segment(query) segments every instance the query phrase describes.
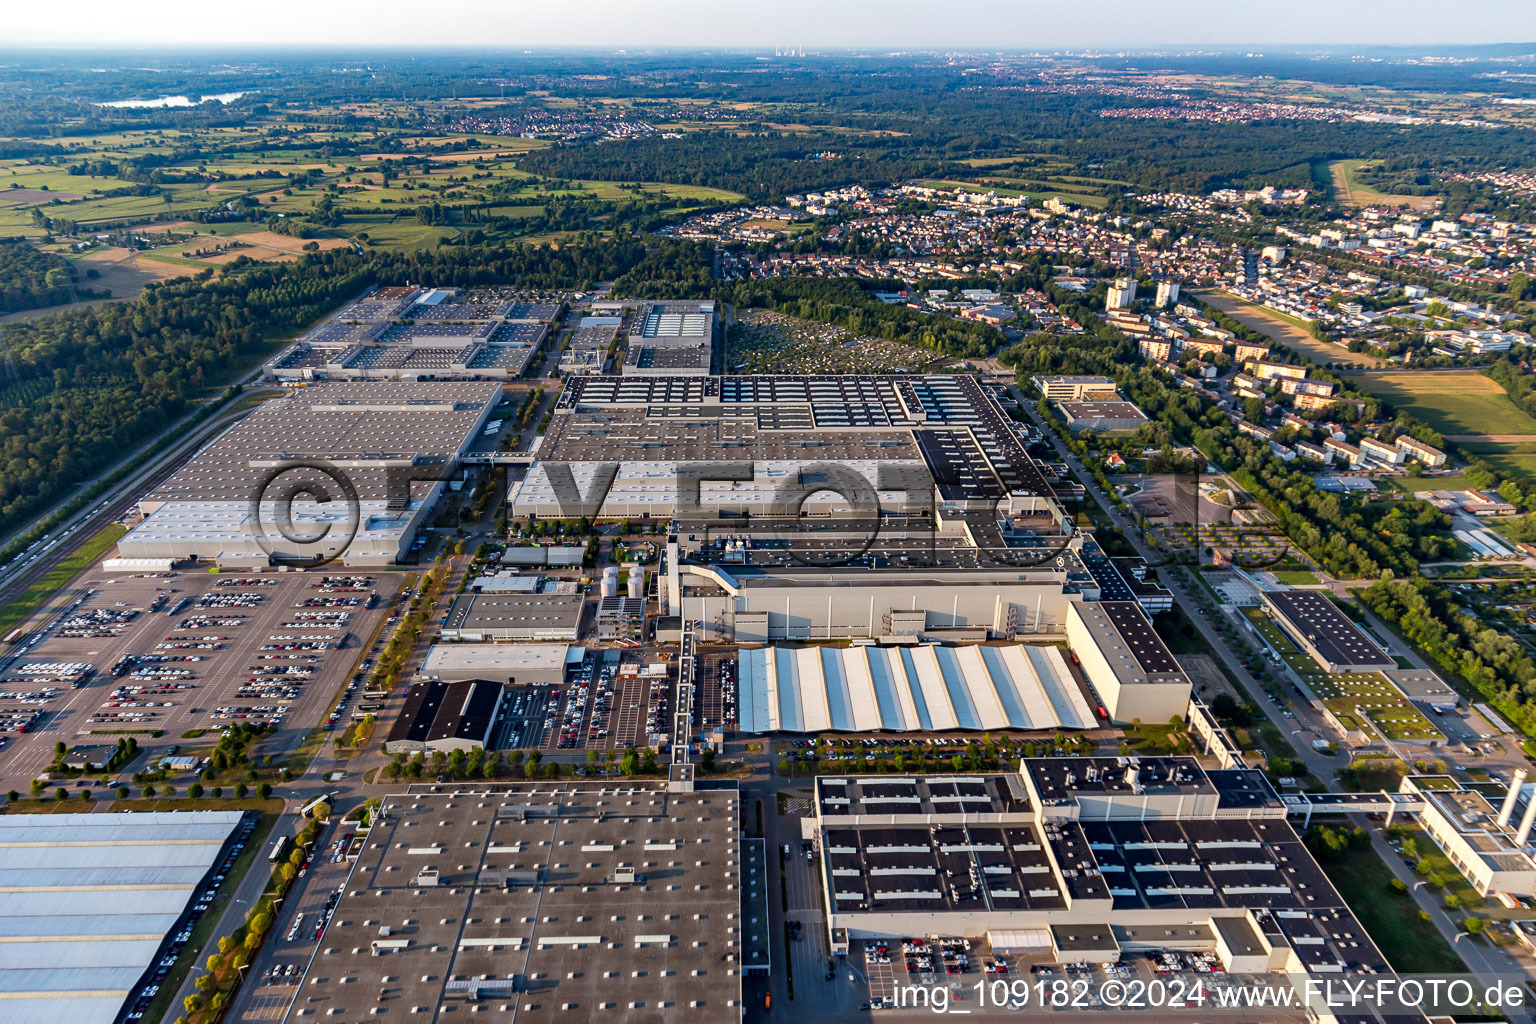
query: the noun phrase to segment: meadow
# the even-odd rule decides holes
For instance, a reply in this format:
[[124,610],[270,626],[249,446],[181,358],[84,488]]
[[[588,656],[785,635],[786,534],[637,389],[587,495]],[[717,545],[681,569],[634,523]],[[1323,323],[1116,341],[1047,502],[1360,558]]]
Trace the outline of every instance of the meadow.
[[1500,445],[1499,438],[1528,436],[1531,444],[1536,447],[1536,420],[1515,405],[1496,381],[1474,370],[1367,373],[1353,376],[1352,383],[1396,407],[1410,412],[1449,438],[1486,437],[1485,444]]
[[1330,181],[1339,202],[1345,206],[1358,207],[1377,205],[1388,206],[1404,206],[1415,210],[1424,211],[1434,208],[1433,197],[1403,195],[1384,193],[1358,180],[1356,172],[1371,161],[1359,159],[1330,161],[1319,168],[1314,168],[1314,175],[1320,180]]

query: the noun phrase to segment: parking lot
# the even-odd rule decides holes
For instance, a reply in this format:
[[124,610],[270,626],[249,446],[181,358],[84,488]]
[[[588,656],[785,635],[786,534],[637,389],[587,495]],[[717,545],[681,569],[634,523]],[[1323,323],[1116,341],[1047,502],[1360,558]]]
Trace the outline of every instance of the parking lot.
[[728,732],[735,730],[737,721],[738,677],[738,663],[734,654],[710,651],[699,656],[695,677],[698,688],[697,699],[694,703],[694,726],[702,731],[721,727]]
[[242,821],[222,857],[199,887],[180,922],[167,938],[151,976],[128,998],[125,1021],[138,1021],[144,1019],[162,984],[192,938],[198,920],[213,908],[215,899],[238,857],[252,839],[258,818],[252,813]]
[[671,730],[670,712],[673,684],[669,673],[642,674],[648,665],[659,663],[641,651],[592,650],[583,661],[568,668],[562,685],[513,686],[503,704],[492,740],[493,749],[538,750],[546,754],[572,754],[595,750],[603,752],[646,747],[652,734]]
[[270,723],[278,730],[263,752],[280,754],[298,745],[308,730],[319,724],[398,585],[398,577],[291,573],[252,574],[165,573],[94,578],[84,582],[78,599],[44,629],[24,637],[0,662],[0,778],[16,788],[49,768],[56,744],[114,744],[120,735],[132,735],[150,756],[164,754],[193,730],[218,731],[238,721]]

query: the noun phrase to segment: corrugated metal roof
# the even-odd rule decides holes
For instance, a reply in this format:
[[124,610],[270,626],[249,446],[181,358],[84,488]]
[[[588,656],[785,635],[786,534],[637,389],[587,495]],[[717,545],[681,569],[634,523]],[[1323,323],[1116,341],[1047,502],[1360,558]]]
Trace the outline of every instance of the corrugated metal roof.
[[67,1020],[74,1024],[111,1024],[183,913],[243,815],[233,811],[0,816],[0,938],[9,939],[0,971],[0,1024],[28,1024],[41,1020]]

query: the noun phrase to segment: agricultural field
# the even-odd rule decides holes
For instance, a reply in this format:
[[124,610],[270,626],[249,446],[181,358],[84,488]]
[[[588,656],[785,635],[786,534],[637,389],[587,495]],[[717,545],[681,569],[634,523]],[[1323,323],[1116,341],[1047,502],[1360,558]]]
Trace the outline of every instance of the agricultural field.
[[1245,326],[1264,335],[1281,346],[1306,356],[1319,364],[1341,364],[1374,368],[1390,365],[1385,360],[1363,353],[1355,353],[1342,346],[1322,341],[1312,335],[1304,322],[1222,291],[1198,292],[1199,299]]
[[[468,231],[533,239],[558,239],[585,231],[614,231],[614,210],[645,218],[743,199],[735,192],[689,184],[537,179],[517,168],[517,158],[548,145],[547,140],[429,130],[414,136],[317,124],[258,122],[232,128],[127,131],[93,136],[67,136],[50,141],[68,151],[67,157],[0,160],[0,235],[54,240],[53,249],[78,264],[80,286],[111,293],[113,299],[132,298],[153,282],[215,270],[241,257],[269,263],[297,260],[304,252],[349,246],[405,251],[428,249]],[[183,152],[196,153],[184,164],[156,165],[155,184],[134,172],[134,161]]]
[[753,309],[742,312],[732,330],[727,345],[726,366],[730,373],[877,373],[916,372],[934,360],[932,353],[885,339],[856,335],[843,328],[805,320],[771,311]]
[[1352,376],[1353,383],[1396,407],[1411,412],[1450,440],[1519,446],[1524,441],[1536,452],[1536,419],[1515,406],[1498,383],[1474,370],[1369,373]]

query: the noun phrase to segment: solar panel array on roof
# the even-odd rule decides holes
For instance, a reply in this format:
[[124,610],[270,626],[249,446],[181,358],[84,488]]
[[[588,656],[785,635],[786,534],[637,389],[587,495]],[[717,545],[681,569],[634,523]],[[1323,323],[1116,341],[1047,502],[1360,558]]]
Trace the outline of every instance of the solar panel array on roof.
[[1090,554],[1085,552],[1082,556],[1083,564],[1099,588],[1101,601],[1110,602],[1120,602],[1135,601],[1136,595],[1111,560],[1101,554]]
[[445,341],[454,339],[473,340],[485,340],[491,336],[495,328],[491,323],[435,323],[431,324],[392,324],[379,333],[374,340],[381,344],[402,345],[426,341]]
[[447,464],[465,448],[488,405],[500,397],[501,385],[493,382],[416,383],[412,382],[330,382],[267,401],[217,439],[150,495],[153,501],[249,501],[253,488],[276,460],[315,459],[353,463],[345,468],[361,498],[388,498],[385,463],[392,461],[423,468],[419,476],[431,479],[430,466]]
[[1263,599],[1277,614],[1287,629],[1310,645],[1325,662],[1332,666],[1366,668],[1396,668],[1396,661],[1387,655],[1326,596],[1315,591],[1297,590],[1264,592]]
[[1081,826],[1098,865],[1109,886],[1116,909],[1143,909],[1249,907],[1304,909],[1339,906],[1342,902],[1285,820],[1164,820],[1137,822],[1081,822]]
[[1154,630],[1150,621],[1135,601],[1106,601],[1099,604],[1144,672],[1149,675],[1181,672],[1180,668],[1175,658]]
[[1064,910],[1068,904],[1051,870],[1040,831],[1031,824],[1003,827],[971,826],[828,828],[824,840],[834,902],[839,911],[1042,911]]

